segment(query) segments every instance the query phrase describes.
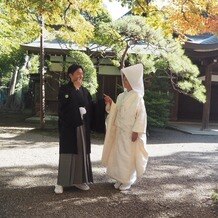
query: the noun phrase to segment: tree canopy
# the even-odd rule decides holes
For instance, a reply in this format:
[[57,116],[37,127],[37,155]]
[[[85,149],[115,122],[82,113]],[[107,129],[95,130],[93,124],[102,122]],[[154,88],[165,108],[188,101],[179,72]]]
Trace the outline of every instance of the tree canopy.
[[96,16],[103,11],[102,0],[85,0],[81,1],[75,0],[46,0],[42,1],[28,0],[3,0],[0,4],[1,7],[0,12],[0,22],[3,27],[0,32],[0,40],[7,39],[7,44],[1,45],[8,49],[12,47],[16,47],[21,43],[31,41],[40,35],[40,25],[43,19],[45,24],[45,28],[56,36],[65,40],[66,41],[74,42],[81,45],[87,43],[93,37],[94,31],[94,27],[90,21],[85,18],[87,14],[94,16]]
[[148,0],[117,0],[124,5],[128,5],[131,10],[135,14],[147,17],[149,22],[151,26],[158,28],[160,27],[164,29],[166,33],[171,33],[175,32],[181,35],[186,34],[192,34],[190,35],[198,34],[204,32],[212,32],[218,34],[218,0],[170,0],[166,1]]
[[[20,44],[27,43],[36,39],[40,34],[40,30],[42,26],[55,37],[70,43],[75,43],[79,45],[86,45],[93,43],[105,46],[115,52],[117,57],[114,61],[116,65],[122,68],[128,64],[143,63],[146,76],[146,82],[152,82],[153,85],[146,89],[146,97],[150,125],[156,125],[163,126],[168,118],[168,114],[171,101],[168,89],[169,81],[175,90],[193,97],[201,102],[205,102],[205,88],[202,84],[202,81],[198,79],[199,71],[197,67],[193,65],[189,58],[185,56],[179,39],[184,39],[185,34],[196,34],[210,31],[217,34],[217,0],[174,0],[164,1],[170,3],[160,7],[155,0],[117,0],[122,3],[129,6],[134,16],[126,16],[112,23],[111,17],[103,7],[103,0],[9,0],[2,0],[0,3],[0,23],[2,27],[0,31],[0,73],[7,71],[8,79],[11,72],[17,73],[18,66],[22,64],[23,59],[19,50]],[[82,59],[86,74],[85,73],[84,85],[94,94],[97,88],[96,73],[94,67],[90,60],[86,55],[79,52],[73,52],[71,55],[75,61],[81,63]],[[181,37],[178,38],[172,37],[175,33]],[[163,120],[159,119],[160,115]]]
[[[1,27],[0,34],[0,64],[1,74],[9,78],[8,76],[19,63],[21,52],[19,50],[21,44],[30,42],[36,39],[40,34],[40,26],[42,21],[44,22],[46,30],[50,32],[54,37],[59,38],[67,42],[75,43],[82,45],[89,43],[95,34],[94,22],[97,22],[94,17],[99,17],[101,14],[106,12],[102,5],[102,0],[60,0],[45,0],[41,1],[29,0],[2,0],[0,3],[0,23]],[[15,65],[15,58],[19,58]],[[5,66],[8,61],[10,64]]]
[[[198,79],[199,71],[197,67],[193,65],[189,58],[185,55],[180,42],[175,39],[169,35],[167,37],[161,29],[155,29],[148,25],[147,18],[139,16],[126,16],[121,19],[114,22],[112,26],[104,29],[102,27],[103,34],[107,35],[106,38],[110,39],[112,44],[114,44],[114,49],[116,49],[121,68],[125,66],[125,61],[128,57],[130,53],[134,53],[138,57],[130,63],[134,65],[134,62],[140,62],[144,63],[145,70],[148,74],[156,72],[158,64],[157,63],[161,61],[165,62],[165,72],[169,78],[174,89],[178,91],[189,95],[197,99],[202,102],[205,102],[205,88],[202,84],[202,81]],[[133,50],[135,46],[137,49]],[[115,34],[110,34],[113,32]],[[108,30],[106,33],[106,29]]]
[[[155,54],[150,54],[149,58],[139,51],[134,51],[138,56],[141,61],[149,60],[149,63],[153,63],[153,70],[150,72],[155,72],[155,63],[159,60],[164,60],[166,63],[166,72],[171,80],[173,87],[177,90],[188,94],[203,102],[205,101],[204,94],[205,91],[201,83],[197,78],[199,71],[184,54],[180,43],[172,37],[172,32],[197,32],[206,27],[206,21],[213,18],[216,14],[217,1],[210,0],[202,1],[190,1],[172,0],[171,3],[161,8],[153,1],[131,0],[118,0],[124,4],[128,4],[134,13],[142,16],[127,16],[113,23],[105,10],[103,9],[102,0],[69,0],[46,0],[42,1],[28,0],[4,0],[0,3],[2,7],[0,8],[1,23],[6,25],[0,32],[0,40],[4,40],[8,35],[6,42],[11,43],[11,49],[21,43],[37,37],[40,32],[40,27],[42,20],[45,24],[45,28],[55,36],[68,42],[72,42],[83,45],[93,41],[116,50],[122,67],[128,54],[134,45],[140,44],[144,44],[144,50],[154,50]],[[7,48],[6,43],[2,43],[0,46]],[[191,17],[193,22],[187,22]],[[191,25],[195,23],[200,25]],[[14,42],[10,39],[14,38]]]

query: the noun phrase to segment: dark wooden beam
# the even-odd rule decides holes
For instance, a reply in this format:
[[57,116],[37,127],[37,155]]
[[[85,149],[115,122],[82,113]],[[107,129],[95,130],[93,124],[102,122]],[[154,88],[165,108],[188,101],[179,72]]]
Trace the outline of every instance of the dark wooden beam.
[[187,41],[186,43],[185,41],[184,48],[186,49],[190,49],[198,51],[214,51],[216,50],[217,52],[218,48],[218,43],[201,43],[203,44],[199,43],[195,43]]
[[203,52],[202,50],[202,52],[189,49],[185,49],[185,54],[190,58],[196,60],[208,58],[216,59],[218,56],[218,50],[212,51],[205,51]]
[[203,110],[202,123],[202,130],[204,130],[208,129],[209,123],[210,113],[211,97],[211,85],[212,71],[212,67],[213,63],[211,64],[209,64],[206,69],[205,78],[206,95],[206,101],[203,106]]

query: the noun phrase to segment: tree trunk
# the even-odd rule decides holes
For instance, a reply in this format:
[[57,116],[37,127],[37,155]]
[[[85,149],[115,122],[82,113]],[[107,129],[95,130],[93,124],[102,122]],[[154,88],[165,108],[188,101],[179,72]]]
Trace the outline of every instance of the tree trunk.
[[41,27],[40,44],[40,126],[42,130],[45,126],[45,83],[44,66],[44,55],[45,57],[44,50],[44,21],[42,16],[41,19]]
[[19,71],[19,67],[18,66],[15,68],[15,72],[14,70],[10,83],[9,91],[7,99],[5,104],[3,108],[8,111],[9,110],[13,110],[18,108],[16,107],[14,107],[15,97],[15,89],[17,81]]
[[125,67],[125,60],[127,53],[128,50],[130,46],[129,47],[128,41],[124,52],[121,59],[120,69],[121,69]]
[[24,108],[23,95],[23,76],[24,71],[27,67],[29,60],[29,56],[25,56],[25,61],[21,68],[17,67],[19,66],[16,67],[11,79],[10,84],[8,95],[5,105],[2,108],[8,111],[19,111],[23,109]]
[[15,89],[17,81],[19,69],[19,67],[17,66],[14,72],[10,83],[9,96],[13,95],[15,93]]

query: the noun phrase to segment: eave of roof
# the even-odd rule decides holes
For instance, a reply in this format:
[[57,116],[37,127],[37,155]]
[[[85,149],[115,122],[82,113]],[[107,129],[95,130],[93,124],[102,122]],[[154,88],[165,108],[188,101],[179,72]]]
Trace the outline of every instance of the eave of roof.
[[[81,46],[76,45],[78,44],[72,43],[67,43],[62,41],[56,40],[58,39],[55,39],[51,40],[44,40],[44,47],[45,53],[58,54],[66,54],[70,51],[74,50],[75,51],[89,51],[95,53],[113,53],[113,51],[103,46],[100,46],[95,44],[91,44],[87,47]],[[40,49],[40,41],[41,40],[37,39],[36,40],[30,43],[21,45],[22,48],[31,52],[39,53]]]
[[188,41],[185,43],[184,48],[186,49],[190,49],[197,52],[205,52],[218,51],[218,37],[209,33],[200,35],[192,36],[187,35]]

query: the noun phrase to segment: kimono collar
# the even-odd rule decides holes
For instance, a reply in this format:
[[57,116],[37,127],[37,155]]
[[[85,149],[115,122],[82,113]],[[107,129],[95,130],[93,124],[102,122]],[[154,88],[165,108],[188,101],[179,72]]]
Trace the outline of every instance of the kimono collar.
[[69,81],[68,84],[69,87],[74,90],[79,91],[81,87],[78,89],[76,89],[76,88],[73,83],[74,82]]
[[[144,91],[143,74],[143,65],[141,64],[137,64],[132,66],[131,66],[121,69],[121,77],[123,73],[124,74],[129,82],[133,90],[135,91],[143,97],[144,95]],[[122,80],[123,82],[123,78],[122,76]]]

